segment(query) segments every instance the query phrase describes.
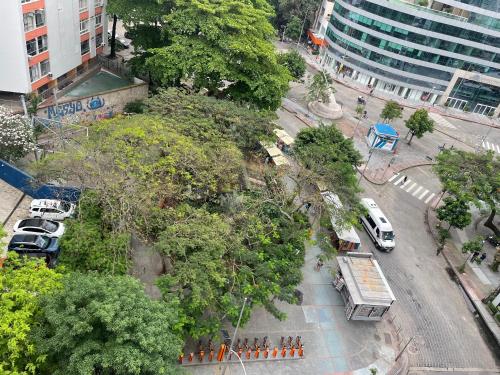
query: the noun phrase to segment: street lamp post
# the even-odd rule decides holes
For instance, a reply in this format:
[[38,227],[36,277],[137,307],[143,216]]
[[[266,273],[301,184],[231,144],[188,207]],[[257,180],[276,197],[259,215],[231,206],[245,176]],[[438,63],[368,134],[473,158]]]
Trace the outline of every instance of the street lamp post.
[[299,46],[300,42],[303,32],[307,16],[307,12],[306,11],[304,18],[301,28],[300,34],[297,42],[297,49]]
[[[230,342],[229,349],[229,353],[234,352],[232,347],[236,337],[244,310],[246,304],[248,299],[249,298],[245,297],[243,303],[238,320],[233,336]],[[226,362],[222,371],[222,375],[224,375],[227,369],[228,365]],[[223,357],[223,362],[227,361],[226,360],[226,356]],[[241,363],[241,358],[238,357],[240,360]]]
[[363,178],[367,167],[373,154],[373,149],[370,149],[369,152],[369,156],[361,174],[358,180],[358,185],[359,185],[362,178]]

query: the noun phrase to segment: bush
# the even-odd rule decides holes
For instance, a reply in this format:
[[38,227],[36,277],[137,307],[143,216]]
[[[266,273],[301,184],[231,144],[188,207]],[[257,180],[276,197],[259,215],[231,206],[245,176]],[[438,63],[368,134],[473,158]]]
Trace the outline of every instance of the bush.
[[144,113],[146,106],[141,99],[127,103],[124,107],[124,112],[129,113],[135,113],[140,114]]
[[306,70],[306,64],[304,59],[297,51],[293,50],[286,53],[280,53],[277,58],[279,63],[287,68],[294,79],[297,80],[301,79],[304,75]]

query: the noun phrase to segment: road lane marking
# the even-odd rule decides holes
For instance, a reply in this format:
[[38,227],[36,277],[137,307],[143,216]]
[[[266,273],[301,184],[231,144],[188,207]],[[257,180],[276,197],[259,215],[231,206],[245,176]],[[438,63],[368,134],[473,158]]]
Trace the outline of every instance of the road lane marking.
[[399,187],[402,189],[403,189],[407,187],[412,181],[413,180],[408,179],[404,184]]
[[400,175],[398,174],[400,173],[398,173],[394,175],[387,181],[391,182]]
[[427,188],[418,198],[420,201],[429,191]]
[[427,204],[428,204],[428,203],[435,195],[434,193],[430,193],[432,194],[428,196],[424,203]]
[[485,148],[485,143],[483,139],[482,143],[482,147]]
[[416,196],[416,193],[417,195],[419,191],[423,189],[422,188],[424,187],[420,186],[412,193],[412,196]]
[[500,149],[499,145],[496,145],[497,151],[499,153],[500,153]]
[[417,186],[417,183],[413,183],[407,190],[406,188],[406,192],[410,193],[409,192],[416,186]]
[[487,147],[488,151],[490,149],[490,145],[489,142],[486,142]]
[[404,178],[404,176],[403,176],[395,182],[394,181],[394,185],[398,185]]

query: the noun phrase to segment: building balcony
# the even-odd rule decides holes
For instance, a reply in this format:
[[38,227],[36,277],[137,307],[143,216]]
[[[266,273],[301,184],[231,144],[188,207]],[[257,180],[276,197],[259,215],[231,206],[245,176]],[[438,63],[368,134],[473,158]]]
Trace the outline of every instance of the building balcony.
[[468,17],[461,16],[459,15],[453,14],[453,8],[442,8],[445,9],[451,9],[448,11],[440,10],[431,8],[432,5],[434,8],[436,2],[434,3],[431,1],[428,2],[429,5],[419,5],[412,0],[386,0],[390,3],[398,5],[408,6],[413,8],[416,10],[421,11],[438,16],[444,17],[462,22],[468,22]]

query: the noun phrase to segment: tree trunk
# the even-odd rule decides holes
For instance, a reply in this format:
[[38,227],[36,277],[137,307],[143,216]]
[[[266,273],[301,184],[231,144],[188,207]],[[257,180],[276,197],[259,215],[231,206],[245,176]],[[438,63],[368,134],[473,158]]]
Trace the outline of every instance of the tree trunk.
[[486,221],[485,220],[484,226],[490,229],[495,233],[493,234],[497,237],[500,237],[500,232],[498,228],[496,226],[493,221],[496,214],[496,208],[493,208],[489,216]]
[[117,16],[113,14],[112,36],[111,34],[111,46],[110,44],[111,49],[109,57],[111,58],[115,58],[116,56],[116,34]]
[[412,131],[410,139],[408,142],[408,145],[411,145],[411,142],[414,136],[414,134]]

